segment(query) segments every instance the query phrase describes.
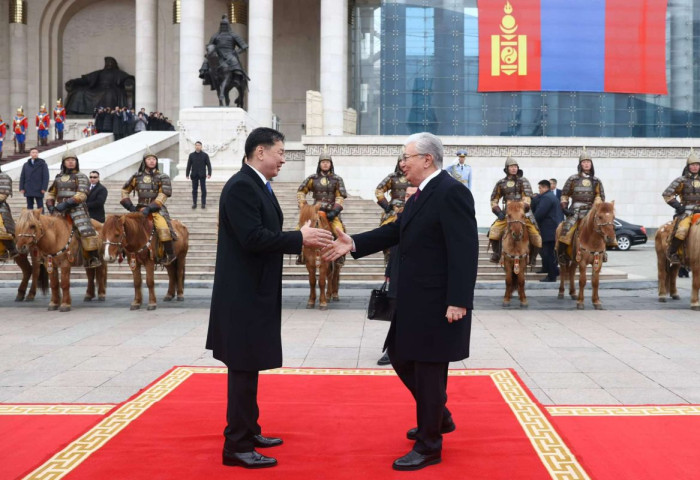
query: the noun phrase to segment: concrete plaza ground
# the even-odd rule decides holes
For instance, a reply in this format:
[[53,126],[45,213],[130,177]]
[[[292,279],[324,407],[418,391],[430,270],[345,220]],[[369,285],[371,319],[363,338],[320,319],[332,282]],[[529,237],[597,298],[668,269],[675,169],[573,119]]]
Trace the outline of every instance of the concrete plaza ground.
[[[700,313],[689,310],[689,279],[680,279],[682,300],[665,303],[656,302],[655,253],[649,244],[626,252],[611,252],[607,268],[629,272],[629,280],[605,282],[601,295],[606,310],[593,311],[588,290],[586,310],[577,312],[573,299],[557,300],[553,284],[529,284],[530,309],[501,309],[502,283],[477,285],[470,359],[452,365],[456,368],[514,368],[539,400],[546,404],[655,404],[700,403]],[[15,289],[7,286],[0,289],[0,403],[47,402],[122,402],[175,365],[220,365],[204,347],[209,312],[210,294],[209,288],[186,288],[186,302],[160,302],[157,311],[129,311],[133,290],[127,287],[109,287],[106,303],[82,303],[83,286],[75,287],[72,313],[47,312],[48,298],[39,296],[34,303],[14,303]],[[365,319],[365,311],[369,290],[365,288],[341,288],[341,299],[327,311],[305,309],[307,288],[286,287],[283,300],[283,327],[284,365],[291,367],[378,368],[376,364],[389,323]],[[157,297],[162,298],[166,289],[160,286]]]

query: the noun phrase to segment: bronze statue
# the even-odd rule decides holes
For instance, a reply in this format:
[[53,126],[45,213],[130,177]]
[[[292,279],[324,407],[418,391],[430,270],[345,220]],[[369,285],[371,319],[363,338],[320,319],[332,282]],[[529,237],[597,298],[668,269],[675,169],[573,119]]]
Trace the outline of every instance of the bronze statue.
[[104,69],[92,72],[66,82],[65,87],[68,93],[65,105],[68,114],[87,114],[92,115],[97,107],[107,107],[112,108],[116,107],[133,106],[134,90],[135,81],[133,76],[119,69],[117,61],[112,57],[105,57],[105,65]]
[[220,30],[212,36],[206,48],[205,60],[200,70],[199,76],[203,81],[203,85],[210,85],[212,90],[216,90],[220,106],[230,106],[229,92],[234,87],[239,92],[234,104],[240,108],[244,108],[244,96],[249,79],[240,61],[239,54],[247,50],[248,46],[240,36],[232,32],[227,17],[223,14],[220,26]]

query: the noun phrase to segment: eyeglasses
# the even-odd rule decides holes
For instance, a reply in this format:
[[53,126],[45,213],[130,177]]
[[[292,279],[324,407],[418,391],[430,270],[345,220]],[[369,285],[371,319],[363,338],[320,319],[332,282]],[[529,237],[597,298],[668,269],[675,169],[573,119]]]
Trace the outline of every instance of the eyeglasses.
[[99,179],[99,177],[97,176],[91,176],[88,178],[93,179]]
[[424,156],[427,154],[416,153],[418,154],[407,155],[403,154],[401,160],[404,162],[408,161],[408,159],[409,159],[416,156]]

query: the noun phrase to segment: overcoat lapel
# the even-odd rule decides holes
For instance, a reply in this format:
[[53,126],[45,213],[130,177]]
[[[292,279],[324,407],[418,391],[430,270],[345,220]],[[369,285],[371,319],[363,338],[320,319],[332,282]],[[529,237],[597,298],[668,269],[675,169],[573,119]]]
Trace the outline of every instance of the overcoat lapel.
[[448,175],[445,171],[441,171],[441,173],[429,182],[425,190],[421,191],[419,198],[415,201],[412,197],[410,200],[412,204],[407,210],[403,216],[401,226],[401,230],[404,230],[410,222],[426,203],[428,202],[429,198],[442,180],[444,175]]

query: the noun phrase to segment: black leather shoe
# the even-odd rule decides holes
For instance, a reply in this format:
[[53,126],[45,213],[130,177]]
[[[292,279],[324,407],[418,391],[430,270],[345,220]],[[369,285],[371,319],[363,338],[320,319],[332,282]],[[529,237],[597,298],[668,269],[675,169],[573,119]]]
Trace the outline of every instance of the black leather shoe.
[[[443,424],[440,433],[444,434],[452,432],[456,429],[456,425],[451,417],[448,421],[443,422]],[[409,440],[416,440],[417,428],[418,427],[408,430],[406,435]]]
[[388,353],[384,353],[382,357],[377,361],[377,365],[382,366],[388,365],[392,363],[391,362],[389,358]]
[[556,278],[550,278],[546,277],[544,278],[539,280],[539,282],[555,282],[557,281]]
[[201,206],[202,209],[206,209],[206,204],[202,204],[202,208]]
[[393,463],[393,469],[403,471],[409,471],[418,470],[428,466],[436,464],[441,462],[441,452],[425,455],[419,453],[412,449],[409,453],[402,457],[397,459]]
[[195,205],[194,203],[192,206],[192,209],[196,209],[197,207],[196,203]]
[[253,437],[253,443],[255,447],[262,448],[266,448],[278,446],[283,444],[283,440],[280,438],[270,437],[266,437],[261,435],[257,435]]
[[231,452],[224,450],[223,453],[223,465],[228,466],[239,466],[250,469],[254,469],[272,467],[277,465],[277,460],[274,458],[264,456],[255,451],[238,453],[240,452]]

